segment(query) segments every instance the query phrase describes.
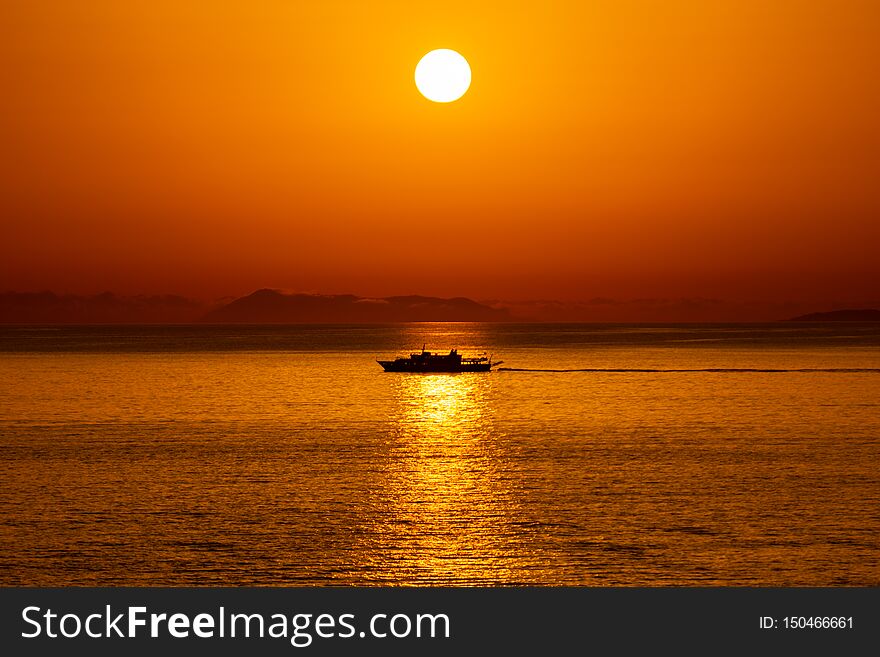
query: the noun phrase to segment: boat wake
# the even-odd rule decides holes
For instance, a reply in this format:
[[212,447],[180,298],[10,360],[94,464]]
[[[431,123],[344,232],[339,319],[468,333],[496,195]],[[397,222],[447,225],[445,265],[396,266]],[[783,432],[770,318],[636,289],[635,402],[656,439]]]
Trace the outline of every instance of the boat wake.
[[517,372],[541,372],[556,373],[579,372],[604,373],[737,373],[787,373],[791,372],[806,373],[880,373],[880,368],[804,368],[782,369],[760,368],[704,368],[694,369],[616,368],[551,369],[527,368],[514,368],[502,367],[496,371]]

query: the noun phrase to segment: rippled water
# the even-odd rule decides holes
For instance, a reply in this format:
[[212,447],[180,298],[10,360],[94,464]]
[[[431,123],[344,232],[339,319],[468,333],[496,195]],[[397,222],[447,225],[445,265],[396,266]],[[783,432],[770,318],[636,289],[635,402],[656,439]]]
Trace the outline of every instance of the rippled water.
[[[631,585],[880,585],[880,325],[640,326],[429,324],[367,327],[0,327],[0,585],[474,584]],[[722,371],[498,371],[486,374],[416,375],[384,373],[373,359],[423,345],[491,352],[515,370],[726,370]]]

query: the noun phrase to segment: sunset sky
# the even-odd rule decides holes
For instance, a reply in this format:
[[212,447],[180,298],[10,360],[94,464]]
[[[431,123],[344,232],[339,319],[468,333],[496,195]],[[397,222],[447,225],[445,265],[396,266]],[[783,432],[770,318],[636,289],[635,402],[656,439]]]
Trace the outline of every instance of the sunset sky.
[[[517,300],[706,296],[734,300],[863,302],[876,298],[880,271],[880,4],[873,0],[634,0],[527,2],[80,0],[5,0],[0,7],[0,215],[0,289],[70,292],[175,293],[204,298],[243,294],[261,287],[364,295],[419,294]],[[432,103],[419,94],[412,79],[419,57],[435,48],[453,48],[469,59],[474,82],[461,100],[447,104]]]

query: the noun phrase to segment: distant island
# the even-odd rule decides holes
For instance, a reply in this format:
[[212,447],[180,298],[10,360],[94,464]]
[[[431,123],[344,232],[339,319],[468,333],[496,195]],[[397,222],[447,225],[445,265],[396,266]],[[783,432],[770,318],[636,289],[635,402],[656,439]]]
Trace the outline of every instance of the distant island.
[[786,321],[797,322],[880,322],[880,310],[874,309],[846,309],[834,311],[811,313],[792,318]]
[[288,294],[276,290],[263,289],[208,312],[201,321],[211,323],[366,323],[483,321],[487,322],[510,321],[510,315],[506,309],[494,308],[463,297],[448,299],[414,295],[370,298],[348,295]]

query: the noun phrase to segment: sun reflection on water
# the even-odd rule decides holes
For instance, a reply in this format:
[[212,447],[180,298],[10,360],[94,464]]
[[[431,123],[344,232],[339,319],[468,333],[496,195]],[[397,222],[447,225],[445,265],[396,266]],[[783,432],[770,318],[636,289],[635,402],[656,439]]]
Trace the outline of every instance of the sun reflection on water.
[[402,412],[398,429],[403,433],[423,442],[470,441],[488,433],[482,421],[485,403],[486,381],[484,376],[471,374],[403,376],[398,383],[397,396]]
[[401,375],[395,380],[396,412],[392,425],[384,491],[386,514],[373,535],[380,543],[373,545],[371,567],[380,579],[388,578],[399,584],[418,585],[454,582],[458,584],[526,583],[538,578],[530,571],[528,550],[522,543],[522,511],[510,486],[509,477],[502,476],[504,456],[493,427],[491,376],[476,374],[442,375]]

